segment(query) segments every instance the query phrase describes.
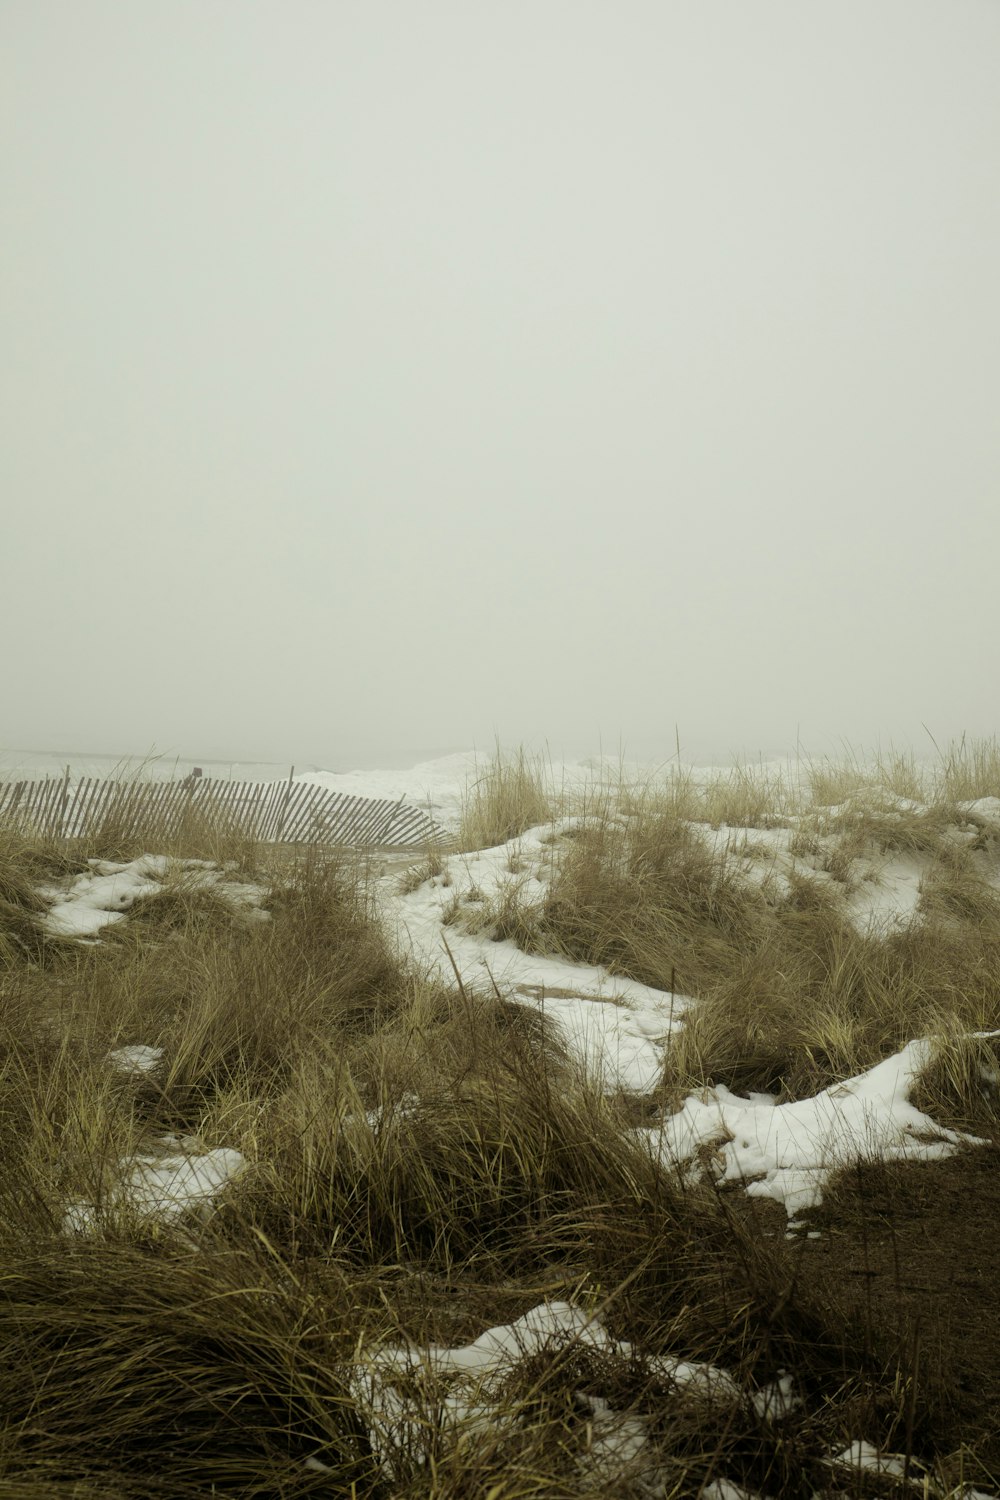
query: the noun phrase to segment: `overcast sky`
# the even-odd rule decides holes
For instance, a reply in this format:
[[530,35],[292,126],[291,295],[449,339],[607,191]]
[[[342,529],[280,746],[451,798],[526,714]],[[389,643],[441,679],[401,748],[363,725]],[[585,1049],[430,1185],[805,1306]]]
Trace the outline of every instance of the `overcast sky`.
[[573,754],[625,747],[643,755],[690,754],[896,742],[995,732],[1000,652],[1000,11],[997,0],[0,0],[2,390],[0,607],[5,618],[0,746],[347,763],[519,740]]

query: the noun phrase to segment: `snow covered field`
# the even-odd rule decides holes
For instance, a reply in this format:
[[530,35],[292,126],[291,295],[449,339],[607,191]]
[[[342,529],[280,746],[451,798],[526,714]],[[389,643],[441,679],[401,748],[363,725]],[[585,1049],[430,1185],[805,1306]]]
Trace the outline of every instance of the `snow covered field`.
[[[709,1080],[680,1099],[663,1092],[671,1057],[698,1016],[699,1001],[682,987],[662,988],[560,950],[543,922],[566,861],[594,829],[628,830],[650,774],[633,767],[631,792],[617,761],[544,767],[551,817],[493,845],[377,861],[366,898],[392,952],[421,983],[487,1009],[499,998],[541,1018],[566,1056],[562,1087],[602,1111],[623,1144],[683,1193],[736,1194],[783,1209],[783,1238],[805,1245],[825,1236],[813,1216],[845,1169],[929,1165],[992,1149],[993,1135],[955,1126],[915,1099],[937,1054],[929,1034],[906,1036],[871,1064],[790,1098]],[[601,1294],[548,1297],[464,1341],[360,1340],[347,1383],[377,1466],[390,1483],[412,1482],[431,1460],[450,1463],[521,1440],[527,1396],[539,1360],[582,1364],[572,1398],[586,1438],[572,1460],[579,1490],[653,1497],[678,1494],[648,1408],[637,1409],[615,1392],[638,1385],[722,1434],[734,1423],[756,1422],[779,1447],[784,1424],[806,1409],[798,1381],[776,1357],[747,1374],[698,1350],[661,1352],[609,1330]],[[859,941],[877,944],[960,918],[949,879],[974,880],[985,922],[998,886],[999,797],[981,796],[948,803],[948,811],[881,787],[874,811],[851,795],[838,803],[809,804],[788,762],[757,769],[772,796],[771,810],[740,823],[706,815],[730,784],[732,808],[755,805],[744,778],[733,772],[690,773],[676,821],[696,859],[707,858],[756,909],[795,910],[805,882]],[[213,1204],[240,1204],[268,1168],[267,1128],[247,1127],[251,1102],[236,1097],[197,1129],[164,1129],[156,1108],[127,1153],[104,1161],[99,1192],[69,1193],[62,1198],[60,1232],[70,1241],[97,1242],[141,1225],[176,1226],[184,1241],[213,1222]],[[281,883],[205,859],[169,859],[151,849],[132,859],[92,856],[79,866],[34,881],[38,929],[50,939],[97,955],[134,920],[153,920],[159,903],[213,901],[247,935],[281,925]],[[491,767],[464,753],[402,771],[304,774],[304,779],[348,794],[411,801],[461,838],[471,794],[490,780]],[[358,1166],[405,1141],[433,1140],[443,1107],[437,1083],[430,1092],[360,1099],[338,1120]],[[180,1066],[167,1035],[133,1027],[103,1054],[108,1085],[149,1101],[169,1096]],[[831,1495],[864,1473],[879,1484],[910,1483],[912,1451],[862,1423],[823,1450]],[[989,1026],[964,1037],[980,1056],[977,1085],[988,1105],[998,1086],[987,1059],[1000,1031]],[[776,1492],[722,1476],[706,1476],[700,1494],[728,1499]],[[923,1492],[934,1496],[993,1493],[936,1479]],[[317,1451],[302,1468],[319,1479],[336,1469]],[[752,1230],[758,1252],[778,1229],[767,1220]],[[863,839],[858,831],[862,810],[880,835]],[[185,943],[183,925],[152,944]],[[611,1125],[624,1100],[633,1118]]]
[[[377,897],[383,920],[402,955],[445,984],[456,975],[472,994],[498,990],[542,1011],[569,1045],[585,1075],[610,1089],[646,1093],[657,1085],[672,1030],[681,1025],[690,998],[649,987],[601,968],[539,953],[526,953],[512,940],[497,940],[493,931],[469,931],[455,916],[513,890],[520,905],[541,904],[557,859],[557,846],[580,819],[570,818],[530,829],[495,848],[451,855],[413,889],[402,889],[397,868],[382,878]],[[790,1215],[816,1201],[824,1174],[860,1156],[936,1156],[974,1138],[941,1129],[907,1103],[907,1092],[928,1061],[928,1042],[913,1038],[903,1050],[867,1073],[795,1104],[779,1105],[768,1095],[739,1099],[723,1088],[686,1102],[681,1111],[645,1132],[652,1147],[673,1164],[691,1161],[699,1147],[724,1142],[722,1174],[787,1203]],[[92,940],[104,926],[122,921],[136,898],[158,893],[169,866],[163,856],[149,855],[128,863],[91,860],[89,873],[39,892],[52,903],[42,924],[53,934]],[[400,771],[305,772],[297,779],[355,796],[409,801],[426,809],[442,825],[457,833],[469,791],[490,767],[469,751]],[[880,860],[866,859],[863,881],[844,891],[845,910],[858,928],[886,930],[914,919],[929,856],[889,853]],[[781,881],[799,862],[789,849],[793,828],[704,827],[699,832],[714,851],[743,861],[745,876]],[[585,762],[543,766],[553,800],[584,802],[616,783],[646,784],[657,770],[596,757]],[[170,875],[211,890],[255,919],[267,918],[261,890],[197,859],[174,863]],[[949,831],[958,847],[973,842],[984,827],[1000,834],[1000,799],[986,797],[960,804],[969,821]],[[802,768],[787,760],[757,767],[761,782],[790,787],[801,781]],[[689,769],[697,786],[732,775],[724,768]],[[902,812],[920,811],[917,803],[896,798]],[[841,809],[825,808],[827,822]]]
[[[464,753],[398,771],[304,772],[303,779],[356,796],[411,801],[452,832],[457,848],[369,860],[365,901],[392,956],[375,964],[403,963],[420,995],[460,995],[459,1009],[506,1004],[542,1021],[563,1060],[540,1086],[564,1089],[574,1119],[591,1118],[633,1174],[700,1204],[778,1205],[782,1221],[749,1219],[730,1248],[732,1278],[746,1256],[777,1256],[781,1241],[818,1255],[833,1233],[816,1215],[847,1170],[922,1170],[996,1150],[993,1133],[942,1119],[923,1085],[938,1056],[931,1034],[900,1035],[896,1045],[877,1044],[874,1061],[789,1096],[707,1077],[682,1097],[664,1087],[676,1054],[701,1033],[703,1003],[682,986],[658,986],[571,954],[545,922],[568,865],[598,834],[605,874],[634,856],[627,839],[656,806],[652,770],[603,759],[539,768],[549,816],[488,847],[468,847],[468,805],[487,794],[497,768]],[[432,1464],[479,1464],[484,1453],[521,1443],[540,1367],[567,1368],[574,1429],[573,1491],[662,1498],[677,1493],[655,1402],[709,1434],[755,1425],[765,1452],[779,1452],[794,1424],[807,1421],[811,1400],[787,1353],[754,1359],[753,1370],[682,1335],[648,1344],[616,1320],[614,1289],[530,1295],[533,1274],[509,1319],[465,1317],[462,1338],[360,1335],[345,1380],[377,1469],[389,1485],[409,1485]],[[672,881],[719,873],[726,899],[771,922],[768,913],[823,912],[814,942],[837,929],[867,962],[885,946],[993,922],[999,883],[1000,797],[922,800],[885,786],[841,784],[837,801],[819,801],[796,764],[778,761],[747,773],[709,768],[675,777],[664,837],[679,838]],[[202,1020],[178,1035],[169,1016],[112,1028],[89,1085],[139,1111],[125,1140],[51,1204],[64,1245],[113,1245],[117,1235],[171,1235],[195,1254],[222,1209],[240,1215],[260,1192],[285,1125],[261,1124],[295,1105],[204,1082],[221,1063],[232,1074],[244,1019],[219,1025],[211,1000]],[[236,943],[280,941],[289,901],[280,878],[206,858],[168,858],[152,848],[128,858],[94,855],[31,882],[37,932],[61,954],[76,950],[98,966],[134,925],[165,975],[186,949],[192,916],[229,927]],[[330,1163],[368,1179],[369,1209],[394,1171],[415,1179],[478,1095],[467,1095],[476,1046],[447,1091],[423,1040],[428,1023],[417,998],[405,1048],[393,1066],[397,1083],[331,1099]],[[817,1452],[816,1495],[872,1484],[888,1495],[911,1482],[917,1457],[895,1425],[845,1417]],[[996,1111],[998,1031],[991,1025],[950,1040],[970,1050],[973,1090]],[[706,1474],[697,1493],[720,1500],[779,1493],[740,1468]],[[298,1474],[324,1483],[339,1470],[322,1447],[301,1459]],[[996,1494],[922,1472],[929,1497]],[[268,1045],[279,1059],[297,1023],[291,1010]],[[314,1069],[298,1131],[316,1131],[309,1089],[328,1086]],[[538,1106],[537,1086],[516,1105],[501,1135]],[[690,1253],[697,1261],[701,1230],[691,1230]],[[156,1101],[214,1100],[208,1108]],[[317,977],[312,959],[298,984]]]

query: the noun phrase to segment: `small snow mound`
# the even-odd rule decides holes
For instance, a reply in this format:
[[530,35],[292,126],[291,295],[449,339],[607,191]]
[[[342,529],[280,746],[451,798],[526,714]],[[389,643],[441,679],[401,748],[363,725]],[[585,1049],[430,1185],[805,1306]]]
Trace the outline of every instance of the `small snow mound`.
[[766,1383],[753,1395],[752,1402],[756,1414],[763,1420],[771,1422],[779,1421],[804,1405],[802,1399],[794,1394],[794,1379],[782,1369],[774,1381]]
[[664,1051],[690,1001],[594,966],[522,949],[509,939],[498,940],[487,931],[469,930],[468,914],[481,918],[482,904],[502,898],[512,885],[531,903],[543,903],[554,866],[550,835],[576,820],[566,820],[534,829],[496,848],[445,857],[440,877],[425,881],[414,889],[400,888],[395,876],[383,882],[380,901],[388,932],[403,953],[416,958],[422,968],[449,984],[454,981],[454,964],[469,992],[500,990],[517,1002],[537,1008],[556,1027],[585,1073],[608,1092],[649,1093],[662,1078]]
[[143,1219],[174,1221],[191,1210],[205,1214],[216,1196],[244,1171],[245,1161],[240,1152],[229,1147],[197,1154],[149,1155],[137,1156],[119,1163],[120,1176],[110,1192],[103,1207],[82,1201],[73,1202],[66,1208],[63,1227],[67,1233],[85,1234],[96,1232],[106,1214],[120,1212]]
[[984,1145],[982,1139],[941,1126],[909,1102],[909,1095],[931,1058],[931,1042],[920,1038],[859,1076],[835,1084],[812,1097],[781,1105],[766,1097],[740,1098],[721,1085],[688,1097],[679,1111],[664,1118],[659,1127],[636,1132],[655,1156],[674,1167],[695,1164],[701,1147],[713,1147],[718,1180],[743,1185],[748,1195],[771,1198],[784,1205],[789,1219],[795,1221],[799,1213],[818,1204],[829,1177],[843,1166],[874,1158],[895,1161],[932,1160],[950,1156],[962,1145]]
[[866,1440],[855,1440],[831,1459],[834,1464],[846,1466],[861,1471],[875,1472],[895,1477],[902,1477],[906,1471],[906,1463],[903,1456],[883,1453],[877,1447]]
[[701,1491],[701,1500],[766,1500],[758,1492],[750,1490],[726,1478],[716,1478],[705,1485]]
[[144,1076],[156,1071],[162,1062],[164,1054],[162,1048],[138,1044],[120,1047],[108,1053],[107,1061],[116,1071],[133,1076]]
[[[613,1366],[644,1364],[649,1376],[683,1389],[689,1398],[730,1405],[743,1399],[740,1388],[729,1373],[711,1365],[663,1356],[641,1357],[629,1343],[613,1340],[597,1317],[570,1303],[559,1301],[537,1305],[510,1324],[491,1327],[470,1344],[457,1348],[386,1345],[371,1351],[349,1378],[350,1388],[369,1432],[372,1449],[389,1478],[397,1475],[401,1462],[425,1463],[428,1433],[455,1446],[488,1431],[493,1439],[505,1424],[518,1421],[516,1404],[506,1399],[510,1378],[522,1361],[543,1352],[577,1348],[598,1351]],[[577,1456],[581,1491],[626,1480],[651,1500],[666,1493],[664,1476],[648,1443],[648,1418],[635,1412],[616,1412],[607,1399],[592,1388],[575,1393],[574,1400],[590,1411],[589,1442]]]
[[89,861],[89,870],[62,884],[38,887],[40,896],[53,903],[39,922],[50,935],[92,941],[103,928],[123,921],[137,900],[161,895],[168,887],[163,884],[169,874],[178,874],[188,889],[208,891],[227,901],[237,914],[249,921],[267,920],[270,914],[262,908],[264,890],[253,883],[226,878],[229,873],[210,861],[199,859],[172,860],[169,856],[145,854],[128,863],[94,859]]

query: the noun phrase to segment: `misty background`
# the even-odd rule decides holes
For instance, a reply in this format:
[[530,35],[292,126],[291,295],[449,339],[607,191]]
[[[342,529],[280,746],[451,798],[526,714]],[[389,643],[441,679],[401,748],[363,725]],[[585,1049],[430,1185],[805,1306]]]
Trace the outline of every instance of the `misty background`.
[[502,739],[573,755],[613,751],[708,758],[801,746],[823,754],[844,743],[906,745],[995,732],[1000,522],[1000,7],[991,0],[418,0],[3,0],[0,9],[3,233],[0,237],[0,597],[4,621],[0,747],[346,766],[397,763]]

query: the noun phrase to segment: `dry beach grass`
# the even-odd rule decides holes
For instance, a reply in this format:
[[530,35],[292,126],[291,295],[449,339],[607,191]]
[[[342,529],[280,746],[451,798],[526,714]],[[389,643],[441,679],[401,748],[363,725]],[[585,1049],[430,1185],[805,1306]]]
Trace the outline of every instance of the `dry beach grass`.
[[[602,964],[695,1000],[651,1097],[616,1096],[593,1087],[538,1010],[431,978],[405,962],[380,925],[373,882],[350,856],[210,841],[204,829],[168,854],[230,860],[262,886],[269,919],[256,921],[179,865],[98,942],[84,944],[46,931],[40,887],[104,860],[154,850],[155,828],[108,829],[91,846],[55,846],[9,830],[0,843],[0,1321],[0,1492],[14,1496],[467,1497],[665,1496],[693,1500],[723,1480],[760,1495],[951,1495],[1000,1485],[1000,1361],[988,1331],[1000,1318],[997,1040],[970,1034],[1000,1029],[999,825],[967,803],[1000,795],[997,746],[948,751],[934,780],[907,760],[808,768],[798,783],[746,770],[701,786],[692,778],[555,793],[525,755],[487,768],[470,794],[460,844],[502,843],[558,813],[546,899],[519,904],[515,852],[506,909],[476,914],[523,944]],[[864,1163],[840,1175],[808,1222],[822,1237],[789,1237],[779,1205],[662,1165],[630,1128],[712,1083],[803,1098],[927,1034],[938,1039],[920,1100],[936,1117],[992,1142],[937,1163]],[[551,1341],[497,1375],[487,1423],[443,1424],[456,1376],[408,1368],[393,1387],[407,1435],[388,1456],[366,1403],[387,1347],[460,1347],[546,1301],[572,1304],[610,1334],[608,1344]],[[115,1190],[123,1164],[169,1137],[189,1153],[239,1150],[245,1168],[210,1204],[175,1218],[150,1217]],[[873,867],[898,857],[918,865],[923,879],[914,918],[882,933],[850,918]],[[899,1474],[837,1467],[832,1457],[860,1440],[901,1458]],[[108,1064],[116,1047],[162,1048],[159,1065],[133,1074]],[[726,1372],[735,1387],[672,1375],[675,1361]],[[798,1404],[768,1409],[767,1390],[789,1376]],[[449,857],[434,853],[408,879],[441,878]],[[67,1232],[67,1205],[89,1204],[86,1232]]]

